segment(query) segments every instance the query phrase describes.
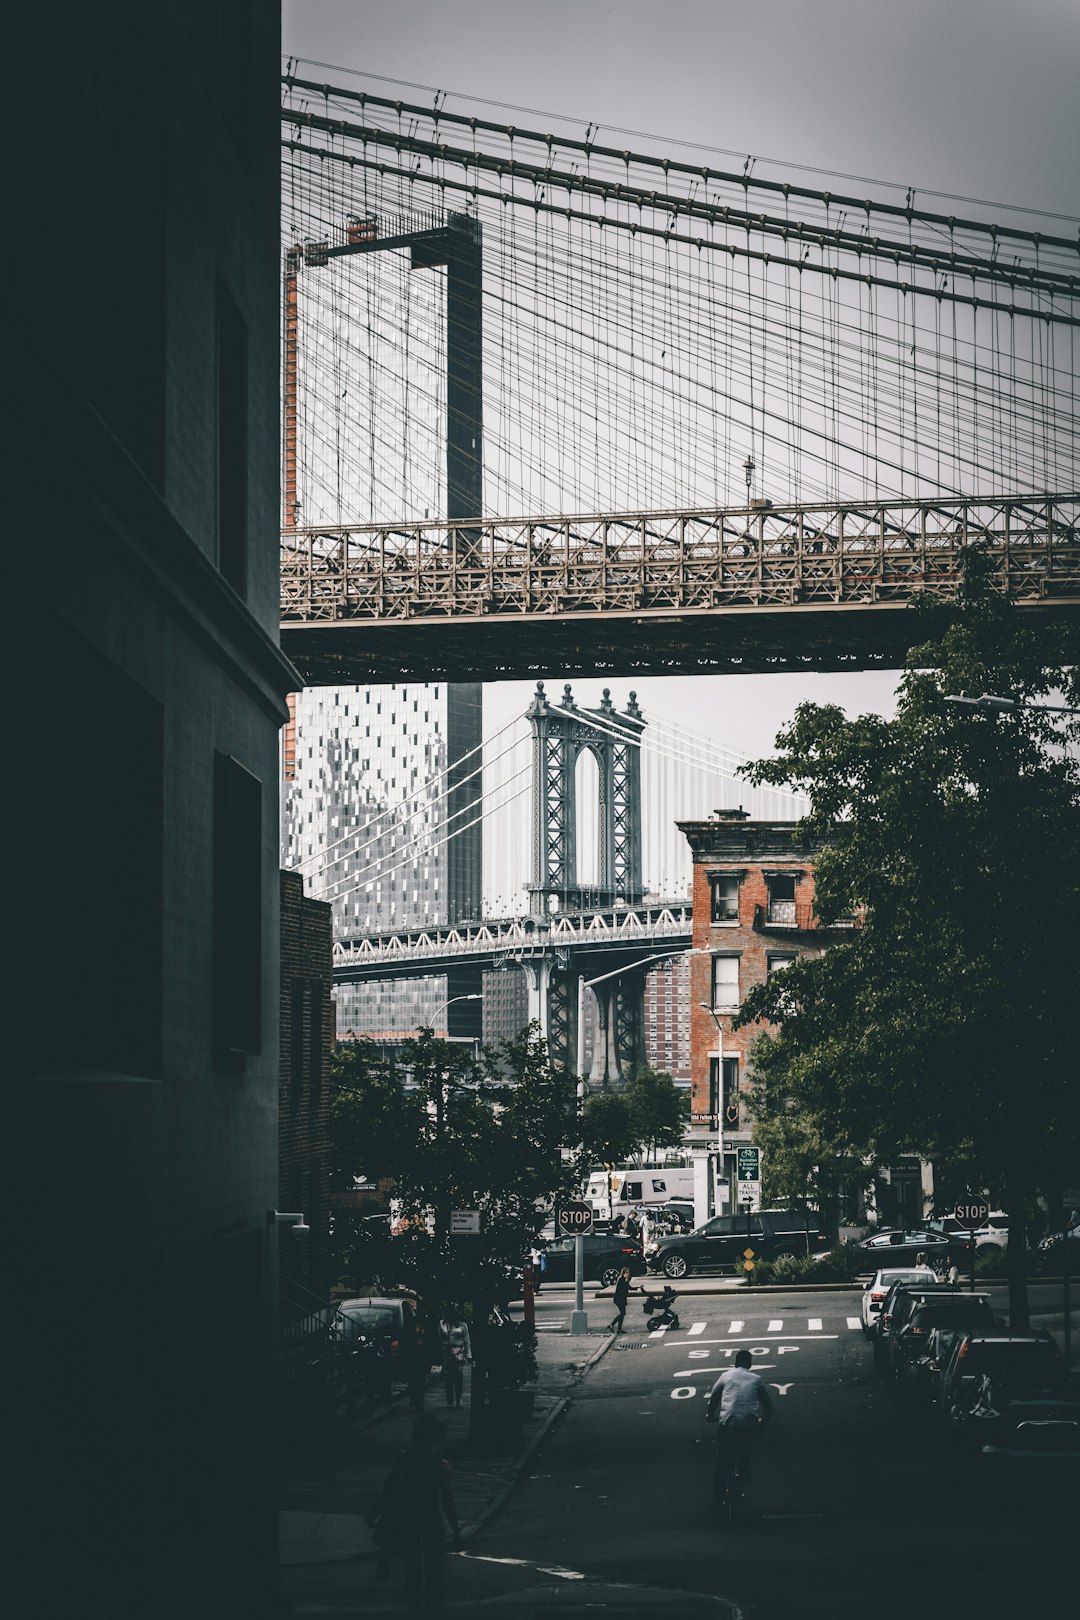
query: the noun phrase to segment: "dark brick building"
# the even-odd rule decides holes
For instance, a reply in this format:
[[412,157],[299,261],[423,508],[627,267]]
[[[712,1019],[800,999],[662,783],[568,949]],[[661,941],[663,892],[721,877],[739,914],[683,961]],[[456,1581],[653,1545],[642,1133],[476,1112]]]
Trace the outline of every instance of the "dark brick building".
[[278,1147],[281,1208],[305,1213],[311,1234],[305,1239],[284,1240],[281,1246],[282,1284],[296,1283],[325,1299],[331,1283],[327,1250],[327,1223],[329,1200],[328,1129],[328,1070],[334,1043],[334,1005],[332,997],[332,914],[330,904],[306,896],[300,873],[280,872],[280,921],[281,937],[280,1066]]

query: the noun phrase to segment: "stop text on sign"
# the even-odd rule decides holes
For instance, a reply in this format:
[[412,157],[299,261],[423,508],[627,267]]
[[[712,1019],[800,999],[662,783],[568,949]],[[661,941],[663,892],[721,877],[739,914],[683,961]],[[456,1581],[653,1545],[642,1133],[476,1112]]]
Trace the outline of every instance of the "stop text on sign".
[[954,1219],[975,1226],[982,1224],[987,1218],[990,1212],[989,1202],[984,1199],[969,1198],[956,1204],[954,1208]]
[[591,1206],[583,1202],[570,1202],[559,1206],[556,1215],[556,1225],[564,1234],[573,1236],[582,1235],[592,1231],[593,1213]]

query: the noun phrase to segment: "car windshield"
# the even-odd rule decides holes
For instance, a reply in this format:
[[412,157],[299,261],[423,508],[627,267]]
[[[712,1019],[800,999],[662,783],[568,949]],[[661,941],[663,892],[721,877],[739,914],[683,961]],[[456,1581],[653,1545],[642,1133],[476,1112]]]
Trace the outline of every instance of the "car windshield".
[[908,1283],[917,1284],[926,1280],[928,1275],[932,1276],[928,1268],[908,1270],[891,1270],[883,1271],[880,1275],[880,1282],[888,1286],[895,1284],[903,1285]]
[[394,1323],[394,1311],[388,1307],[354,1307],[339,1313],[343,1327],[349,1336],[354,1336],[359,1333],[382,1332],[392,1330]]

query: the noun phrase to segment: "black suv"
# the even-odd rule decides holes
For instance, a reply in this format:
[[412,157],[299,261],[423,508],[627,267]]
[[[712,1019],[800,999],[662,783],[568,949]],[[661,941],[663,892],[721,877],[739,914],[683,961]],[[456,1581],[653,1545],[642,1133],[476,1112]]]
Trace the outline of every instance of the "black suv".
[[773,1259],[786,1254],[799,1255],[822,1253],[829,1248],[829,1237],[816,1213],[766,1210],[755,1213],[717,1216],[689,1234],[660,1239],[648,1245],[645,1257],[649,1270],[677,1280],[694,1271],[721,1270],[734,1266],[747,1249],[753,1250],[754,1259]]
[[[603,1287],[612,1287],[622,1268],[627,1267],[635,1277],[645,1272],[640,1245],[620,1234],[594,1233],[583,1237],[584,1279],[597,1282]],[[575,1276],[575,1238],[563,1237],[546,1243],[547,1266],[543,1273],[543,1283],[573,1281]]]
[[972,1297],[957,1286],[931,1281],[925,1284],[899,1281],[890,1286],[873,1326],[871,1334],[875,1369],[883,1373],[891,1367],[890,1340],[894,1332],[899,1333],[917,1303],[932,1298],[957,1296]]

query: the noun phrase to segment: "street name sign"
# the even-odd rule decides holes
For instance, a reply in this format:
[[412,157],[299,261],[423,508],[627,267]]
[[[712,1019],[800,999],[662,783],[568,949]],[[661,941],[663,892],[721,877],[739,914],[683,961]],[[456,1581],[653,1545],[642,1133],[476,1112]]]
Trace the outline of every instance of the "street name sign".
[[747,1146],[738,1146],[737,1151],[737,1166],[736,1173],[738,1182],[758,1182],[760,1178],[760,1151],[757,1147]]
[[574,1201],[559,1205],[556,1214],[556,1227],[566,1235],[575,1236],[584,1235],[592,1231],[593,1221],[593,1210],[589,1204]]
[[955,1204],[953,1212],[955,1219],[973,1228],[980,1226],[985,1222],[990,1212],[990,1205],[988,1201],[982,1198],[969,1197]]

